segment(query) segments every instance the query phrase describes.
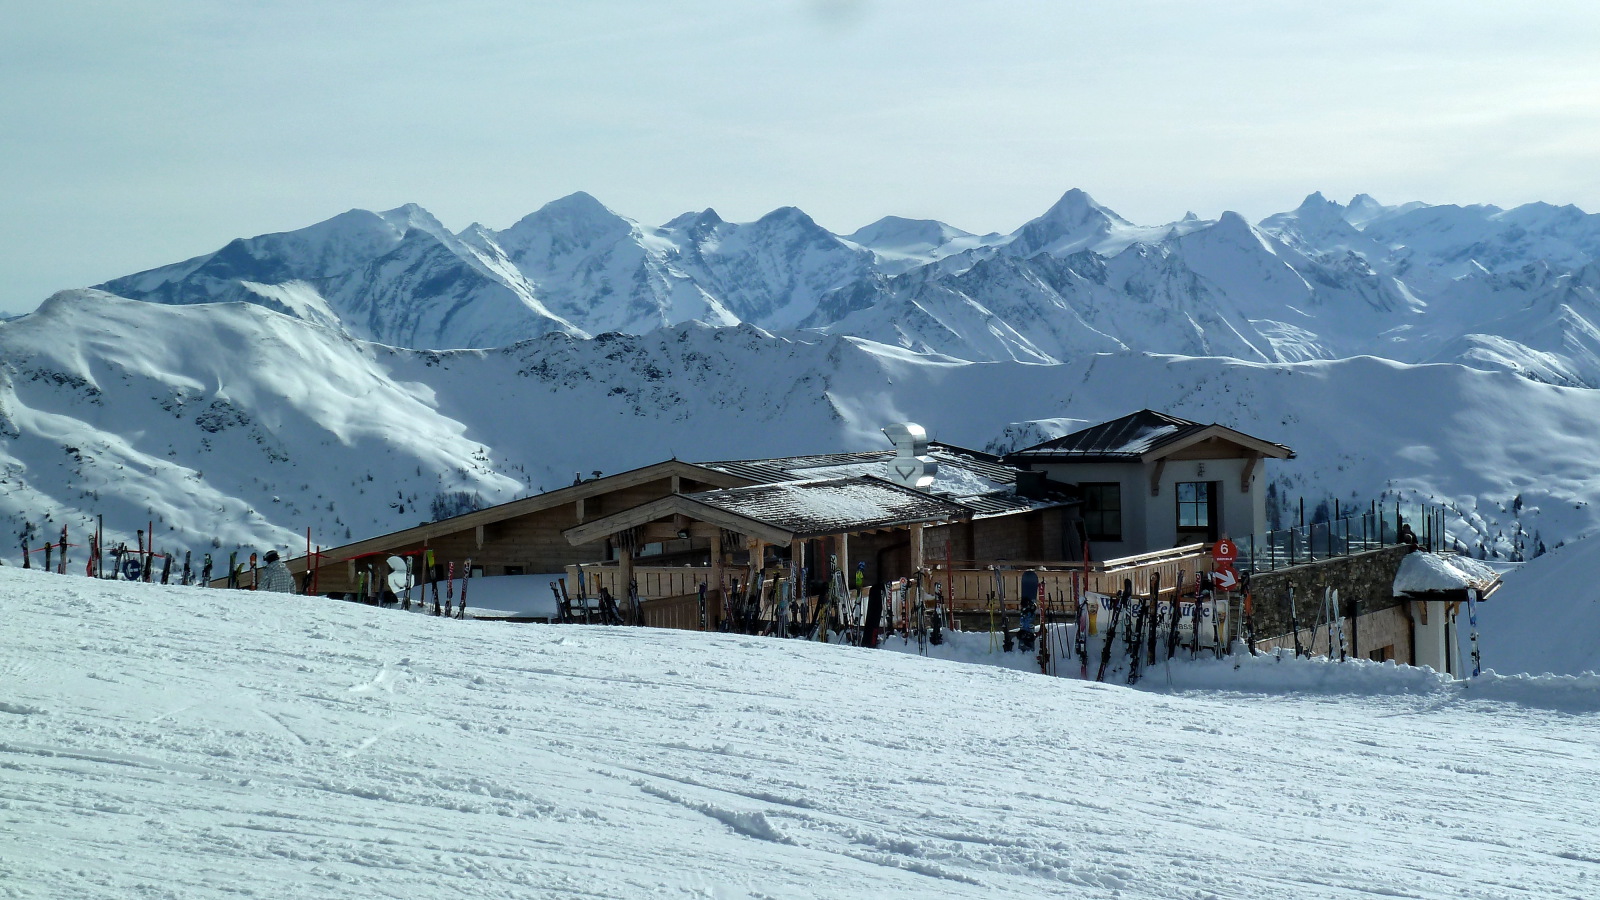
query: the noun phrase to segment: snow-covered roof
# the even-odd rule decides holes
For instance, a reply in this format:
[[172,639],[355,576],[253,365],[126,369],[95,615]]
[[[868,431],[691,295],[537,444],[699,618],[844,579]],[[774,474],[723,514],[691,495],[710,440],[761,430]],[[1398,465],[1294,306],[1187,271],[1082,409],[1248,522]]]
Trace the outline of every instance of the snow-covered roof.
[[1393,584],[1394,594],[1458,591],[1474,588],[1483,591],[1492,587],[1499,578],[1498,573],[1484,563],[1466,556],[1454,555],[1442,555],[1425,552],[1412,552],[1403,559],[1397,571]]
[[[939,463],[934,482],[925,492],[958,502],[970,508],[975,519],[1055,507],[1071,502],[1071,498],[1063,496],[1024,497],[1016,492],[1017,468],[1002,463],[998,457],[952,445],[930,442],[927,454]],[[896,450],[883,450],[764,459],[739,460],[699,463],[702,467],[766,484],[860,477],[885,478]]]
[[799,482],[785,482],[688,494],[689,499],[805,537],[969,518],[973,513],[963,505],[899,486],[875,477],[866,476]]
[[[894,449],[762,459],[733,460],[697,463],[703,467],[765,483],[868,475],[887,477],[889,464],[897,456]],[[930,441],[927,454],[940,464],[931,492],[954,497],[972,496],[994,491],[1015,483],[1017,470],[991,455]]]

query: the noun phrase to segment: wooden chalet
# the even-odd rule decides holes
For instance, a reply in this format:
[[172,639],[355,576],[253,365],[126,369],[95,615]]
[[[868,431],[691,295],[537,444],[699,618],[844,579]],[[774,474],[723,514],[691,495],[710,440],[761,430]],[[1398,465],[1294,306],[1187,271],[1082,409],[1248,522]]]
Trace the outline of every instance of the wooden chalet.
[[[1094,517],[1078,508],[1085,489],[1103,504],[1109,493],[1137,497],[1136,486],[1149,483],[1152,495],[1180,493],[1171,482],[1204,463],[1248,493],[1264,457],[1288,458],[1292,450],[1233,431],[1146,411],[1002,458],[930,440],[914,425],[885,430],[898,449],[694,463],[674,459],[581,482],[549,492],[288,560],[290,570],[318,594],[354,593],[363,574],[388,575],[388,559],[432,553],[437,567],[424,580],[442,579],[445,565],[472,562],[474,576],[564,574],[569,595],[595,598],[602,587],[619,600],[635,585],[649,624],[676,627],[712,625],[725,588],[779,572],[813,596],[823,593],[835,567],[852,581],[858,566],[869,585],[924,572],[941,584],[946,601],[956,609],[983,609],[991,594],[1003,592],[1014,609],[1023,570],[1034,569],[1049,591],[1062,592],[1070,569],[1081,572],[1083,587],[1113,589],[1125,576],[1138,580],[1169,569],[1163,583],[1172,584],[1179,568],[1192,572],[1209,567],[1201,532],[1148,528],[1149,515],[1127,509],[1127,540],[1097,543],[1095,555],[1120,557],[1091,566],[1083,561],[1085,520],[1108,523],[1101,506]],[[904,463],[926,468],[928,478],[907,483]],[[699,590],[705,585],[712,624],[699,615]],[[1260,503],[1257,490],[1243,509],[1252,512]],[[914,432],[915,450],[903,443]]]
[[[684,598],[705,582],[716,599],[722,573],[750,569],[752,559],[789,562],[797,550],[819,588],[831,557],[854,566],[865,561],[868,580],[897,578],[933,561],[970,567],[993,560],[1058,560],[1066,513],[1076,499],[1048,484],[1042,475],[1020,472],[991,455],[934,442],[926,450],[938,473],[925,491],[896,485],[887,480],[895,450],[693,463],[671,460],[325,550],[310,558],[312,591],[333,596],[354,592],[368,566],[381,577],[391,556],[416,557],[431,549],[438,569],[472,560],[474,577],[567,572],[569,592],[593,597],[601,585],[622,597],[633,580],[646,600]],[[309,558],[287,559],[290,571],[304,581]]]

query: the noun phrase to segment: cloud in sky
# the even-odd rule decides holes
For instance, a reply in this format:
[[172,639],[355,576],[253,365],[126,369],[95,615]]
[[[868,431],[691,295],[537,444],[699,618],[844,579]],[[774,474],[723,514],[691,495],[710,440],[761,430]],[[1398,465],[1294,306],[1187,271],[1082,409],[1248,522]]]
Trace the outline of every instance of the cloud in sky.
[[886,214],[935,217],[973,231],[1010,230],[1076,185],[1137,222],[1238,209],[1253,218],[1293,206],[1312,189],[1337,197],[1367,191],[1386,201],[1517,203],[1540,199],[1600,210],[1600,107],[1600,7],[1567,1],[1528,8],[1455,3],[1221,4],[1147,0],[1118,4],[821,0],[563,4],[181,0],[158,5],[69,1],[14,10],[0,39],[0,308],[29,309],[49,293],[210,251],[235,236],[299,227],[351,207],[384,208],[415,200],[457,229],[476,219],[500,228],[552,198],[584,189],[628,216],[657,223],[685,210],[714,206],[728,219],[751,219],[779,205],[799,205],[832,230],[846,232]]

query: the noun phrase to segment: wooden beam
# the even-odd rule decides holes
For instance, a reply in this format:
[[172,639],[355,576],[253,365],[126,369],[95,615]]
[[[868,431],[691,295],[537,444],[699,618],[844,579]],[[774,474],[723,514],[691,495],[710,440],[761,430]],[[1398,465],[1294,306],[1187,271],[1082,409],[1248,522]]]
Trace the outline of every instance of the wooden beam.
[[1248,494],[1254,470],[1262,457],[1258,454],[1254,454],[1249,457],[1242,472],[1241,476],[1240,491]]
[[475,539],[476,549],[480,551],[484,548],[486,526],[483,524],[478,524],[475,528]]
[[575,507],[575,516],[577,524],[583,524],[586,519],[586,498],[581,497],[576,500]]
[[924,566],[923,525],[913,523],[910,527],[910,554],[911,566],[913,573],[921,570]]
[[677,513],[683,513],[691,519],[724,527],[737,532],[762,538],[775,545],[787,545],[794,539],[793,533],[757,520],[724,510],[681,495],[671,495],[567,529],[561,533],[575,546],[604,538],[623,530],[658,520]]
[[642,525],[641,540],[647,543],[661,542],[678,540],[681,529],[673,522],[653,522]]
[[1166,463],[1166,459],[1162,458],[1155,461],[1155,467],[1152,472],[1150,479],[1150,496],[1159,496],[1160,492],[1160,482]]
[[1272,443],[1217,424],[1212,424],[1191,434],[1167,444],[1156,447],[1142,454],[1141,461],[1147,463],[1159,457],[1167,457],[1186,448],[1211,439],[1219,439],[1251,449],[1264,455],[1282,459],[1294,458],[1294,452],[1288,447]]

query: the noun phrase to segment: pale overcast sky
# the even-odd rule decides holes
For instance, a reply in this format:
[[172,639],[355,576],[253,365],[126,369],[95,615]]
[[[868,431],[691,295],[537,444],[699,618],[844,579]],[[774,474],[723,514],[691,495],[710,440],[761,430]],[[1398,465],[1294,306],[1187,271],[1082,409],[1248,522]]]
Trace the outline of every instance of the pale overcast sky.
[[1536,199],[1600,209],[1600,4],[1454,2],[949,2],[857,0],[494,2],[490,0],[167,0],[157,3],[58,1],[10,5],[0,37],[0,310],[29,310],[56,289],[82,286],[211,251],[235,237],[302,227],[353,207],[381,209],[417,201],[455,230],[475,221],[500,229],[552,199],[583,189],[624,215],[652,224],[707,205],[740,222],[787,204],[803,208],[825,227],[844,234],[887,214],[936,218],[972,231],[1010,231],[1075,186],[1138,223],[1237,209],[1253,219],[1294,206],[1313,189],[1342,201],[1363,190],[1386,202],[1518,204]]

